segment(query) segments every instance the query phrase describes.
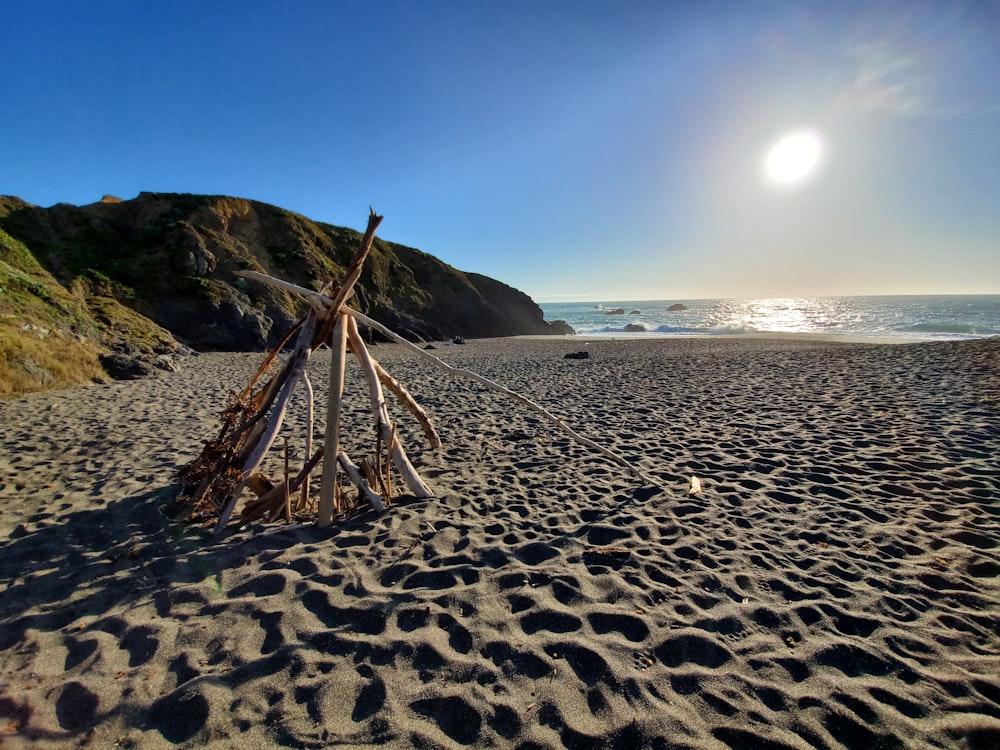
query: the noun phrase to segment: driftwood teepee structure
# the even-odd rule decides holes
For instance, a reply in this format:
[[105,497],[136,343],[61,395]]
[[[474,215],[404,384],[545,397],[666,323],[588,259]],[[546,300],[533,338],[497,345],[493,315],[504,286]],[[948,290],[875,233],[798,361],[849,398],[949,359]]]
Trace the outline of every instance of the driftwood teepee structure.
[[[430,418],[405,389],[372,358],[358,330],[358,322],[407,347],[450,374],[470,378],[517,401],[551,421],[573,439],[617,462],[649,484],[658,485],[619,455],[576,433],[565,423],[529,399],[470,371],[454,368],[347,305],[383,217],[372,212],[358,251],[339,287],[328,284],[317,292],[256,272],[242,272],[238,274],[301,295],[311,309],[266,358],[245,389],[232,397],[224,412],[222,428],[217,438],[207,443],[199,457],[177,471],[181,490],[177,499],[191,520],[214,523],[216,537],[226,528],[245,489],[256,496],[245,503],[239,517],[242,523],[315,515],[318,526],[329,526],[337,515],[368,504],[381,513],[392,498],[391,466],[395,467],[409,491],[419,499],[434,495],[413,467],[397,435],[386,406],[382,385],[392,392],[420,424],[432,448],[442,446]],[[340,447],[340,416],[348,342],[366,379],[376,426],[375,455],[356,463]],[[293,475],[289,473],[287,438],[285,443],[284,478],[279,484],[260,473],[261,464],[277,440],[294,390],[301,384],[305,387],[308,412],[304,465]],[[325,342],[332,350],[324,445],[312,447],[313,421],[313,389],[305,368],[312,353]],[[310,499],[310,475],[322,464],[318,506]],[[358,489],[357,503],[350,501],[340,481],[341,471]],[[274,374],[279,353],[295,336],[291,358]]]

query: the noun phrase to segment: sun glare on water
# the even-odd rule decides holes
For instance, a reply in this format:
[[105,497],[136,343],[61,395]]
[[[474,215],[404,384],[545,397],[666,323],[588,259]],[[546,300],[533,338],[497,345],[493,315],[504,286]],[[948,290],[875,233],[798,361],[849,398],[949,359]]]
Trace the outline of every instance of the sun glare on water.
[[765,174],[771,183],[777,185],[790,185],[798,183],[813,174],[820,163],[824,148],[824,144],[819,134],[814,131],[808,130],[788,134],[779,139],[767,152],[763,164]]

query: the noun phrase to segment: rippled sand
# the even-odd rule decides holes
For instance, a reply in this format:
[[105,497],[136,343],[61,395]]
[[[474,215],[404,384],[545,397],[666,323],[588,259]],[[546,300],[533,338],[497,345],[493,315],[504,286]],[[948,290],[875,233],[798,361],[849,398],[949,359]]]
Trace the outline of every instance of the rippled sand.
[[[433,353],[525,393],[587,435],[630,458],[664,487],[643,485],[520,406],[465,380],[448,377],[393,345],[372,350],[431,413],[446,444],[438,454],[423,447],[418,426],[391,403],[414,463],[439,496],[428,501],[402,497],[381,517],[368,513],[326,532],[302,526],[257,537],[235,530],[220,545],[164,516],[174,471],[216,433],[222,401],[259,363],[260,355],[205,355],[161,379],[44,393],[0,406],[0,747],[44,747],[409,747],[628,748],[997,747],[1000,733],[1000,340],[892,346],[770,339],[595,341],[479,340]],[[364,385],[349,367],[348,447],[367,450],[373,436]],[[301,461],[302,416],[293,417],[289,432],[294,460]],[[321,353],[311,364],[312,381],[321,392],[329,357]],[[692,474],[703,483],[699,495],[687,494]],[[584,348],[590,359],[562,358]]]

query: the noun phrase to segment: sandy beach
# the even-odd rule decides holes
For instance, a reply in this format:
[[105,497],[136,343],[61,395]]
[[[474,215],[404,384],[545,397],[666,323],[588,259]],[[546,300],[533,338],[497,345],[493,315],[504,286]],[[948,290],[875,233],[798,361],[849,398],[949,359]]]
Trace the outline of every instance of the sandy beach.
[[[214,546],[207,532],[164,514],[175,493],[172,474],[216,434],[227,393],[242,387],[261,360],[260,354],[206,354],[159,378],[40,394],[0,404],[0,748],[284,747],[703,748],[997,748],[1000,741],[1000,340],[890,345],[762,338],[620,341],[561,338],[474,340],[433,353],[519,391],[639,466],[663,487],[646,485],[520,406],[469,381],[448,377],[396,345],[373,346],[372,353],[426,407],[446,444],[440,452],[425,447],[418,424],[389,401],[414,464],[438,496],[424,501],[403,495],[381,517],[370,511],[326,531],[302,525],[261,534],[235,528]],[[353,362],[349,366],[344,421],[348,445],[371,446],[373,433],[365,386]],[[293,460],[301,463],[304,421],[297,411],[287,426]],[[322,352],[309,364],[313,384],[326,382],[330,354]],[[588,359],[563,358],[584,349]]]

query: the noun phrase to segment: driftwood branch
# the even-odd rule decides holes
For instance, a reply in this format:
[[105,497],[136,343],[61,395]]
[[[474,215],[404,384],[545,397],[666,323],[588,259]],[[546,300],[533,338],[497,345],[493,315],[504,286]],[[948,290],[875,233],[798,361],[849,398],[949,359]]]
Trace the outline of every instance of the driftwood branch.
[[324,449],[324,455],[329,458],[323,462],[321,491],[317,523],[321,528],[331,525],[335,510],[339,511],[336,492],[337,484],[337,464],[336,457],[339,453],[341,400],[343,393],[345,367],[347,332],[347,317],[338,313],[331,339],[331,357],[327,417],[327,426]]
[[434,426],[426,412],[416,401],[405,387],[388,373],[376,360],[371,359],[379,380],[387,389],[395,395],[400,402],[418,421],[431,447],[438,450],[442,447],[442,442]]
[[338,454],[338,462],[344,469],[350,479],[358,488],[363,498],[368,501],[377,512],[381,513],[385,511],[386,507],[381,497],[371,488],[370,484],[363,475],[361,469],[349,459],[346,453],[342,452]]
[[235,276],[261,282],[273,287],[287,291],[297,295],[305,301],[317,312],[324,312],[330,308],[332,300],[320,293],[268,275],[263,273],[250,270],[238,270],[233,272]]
[[[314,393],[311,382],[307,373],[303,373],[303,382],[306,389],[307,397],[307,425],[305,437],[305,453],[306,457],[311,456],[313,449],[314,399]],[[307,473],[301,486],[301,493],[295,509],[299,510],[305,508],[308,503],[309,493],[309,476]]]
[[330,308],[336,311],[349,299],[360,276],[365,262],[375,238],[375,233],[383,218],[371,210],[366,231],[362,238],[358,252],[330,304]]
[[[451,375],[471,379],[522,404],[551,422],[575,441],[601,454],[625,468],[636,477],[651,485],[661,487],[660,483],[643,472],[617,453],[579,434],[562,420],[531,400],[505,387],[471,371],[454,367],[415,345],[385,326],[352,308],[345,306],[341,309],[356,320],[379,332],[391,340],[403,345]],[[318,305],[333,305],[333,300],[322,294],[282,281],[279,287],[292,290]],[[268,284],[272,284],[272,277],[251,272],[241,274]]]
[[402,476],[405,483],[418,498],[432,497],[433,493],[416,472],[395,434],[395,430],[389,417],[383,394],[373,362],[359,334],[356,323],[352,318],[347,318],[347,329],[353,352],[358,360],[369,387],[369,391],[376,422],[376,426],[388,448],[394,464]]
[[361,322],[415,352],[449,374],[470,379],[484,386],[518,402],[539,414],[555,425],[575,441],[591,449],[596,451],[629,470],[633,475],[654,486],[660,486],[659,482],[651,478],[618,454],[583,436],[576,432],[563,421],[533,401],[472,371],[454,367],[423,350],[376,321],[345,305],[344,309],[351,318]]

